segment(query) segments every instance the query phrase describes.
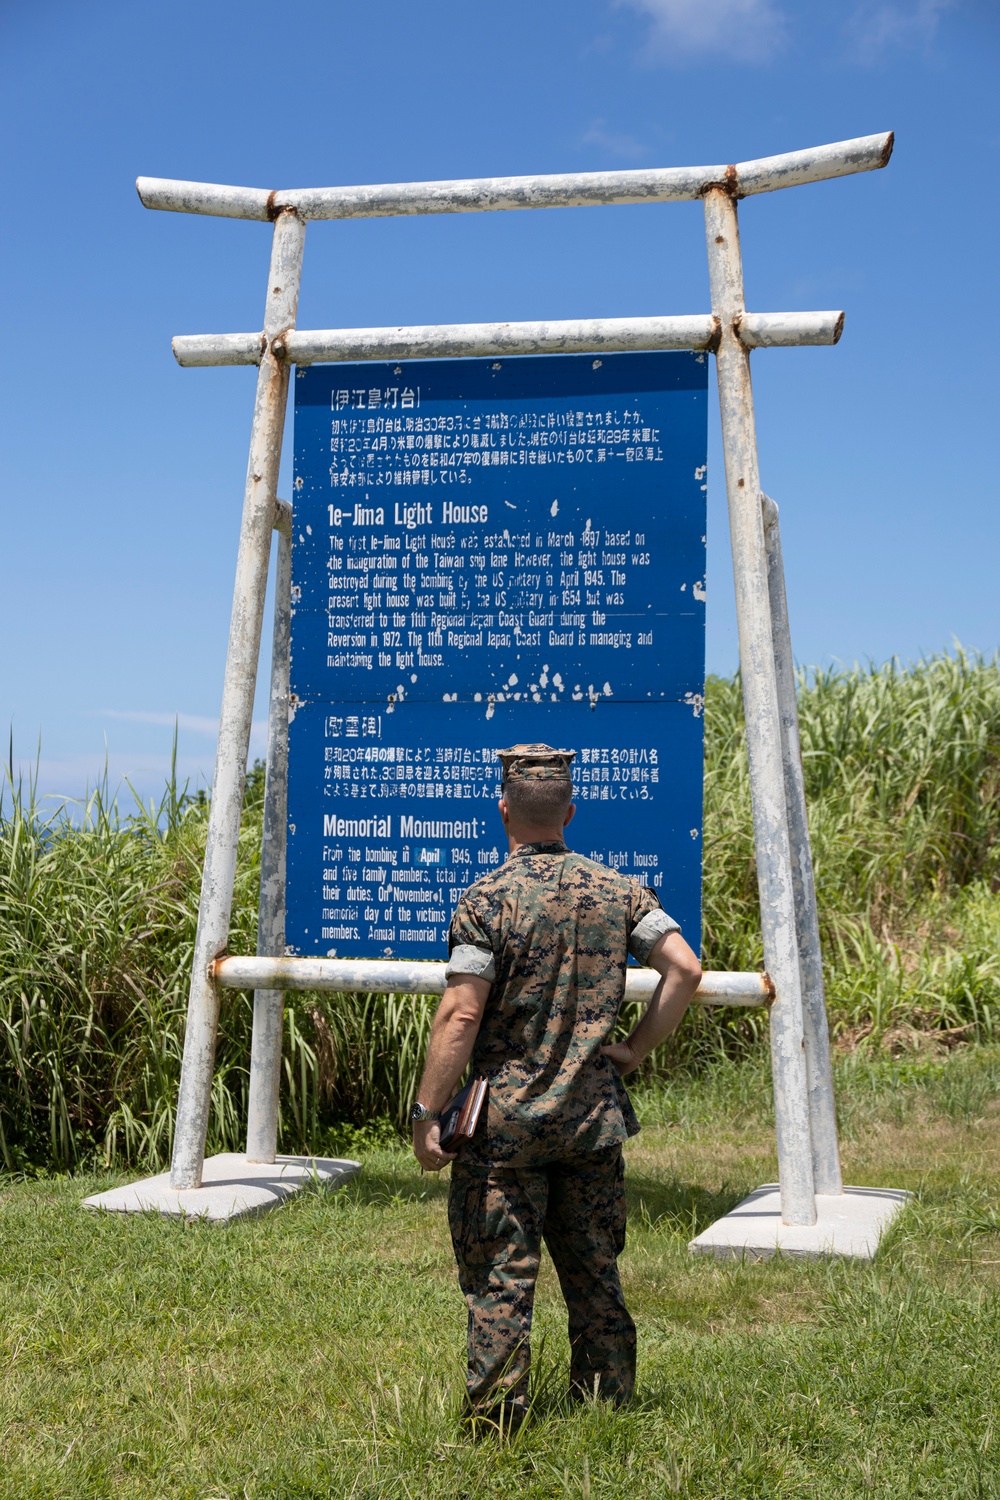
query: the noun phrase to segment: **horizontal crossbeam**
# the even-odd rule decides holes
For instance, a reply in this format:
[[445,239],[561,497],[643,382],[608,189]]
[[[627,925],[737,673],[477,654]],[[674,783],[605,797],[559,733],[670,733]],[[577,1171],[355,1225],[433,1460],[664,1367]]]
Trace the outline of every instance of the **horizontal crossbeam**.
[[[274,338],[270,347],[275,356],[301,366],[320,362],[540,354],[601,353],[658,350],[712,350],[719,340],[719,322],[711,314],[513,323],[454,324],[360,329],[291,330]],[[844,312],[743,314],[738,334],[747,348],[836,344],[843,330]],[[267,347],[263,333],[176,336],[171,343],[176,358],[184,367],[259,364]]]
[[[443,994],[445,987],[445,963],[288,957],[232,956],[216,960],[211,971],[218,985],[228,989],[308,990],[356,993],[386,993]],[[706,972],[694,998],[695,1003],[709,1005],[754,1006],[771,1003],[774,990],[766,973]],[[630,967],[626,974],[625,1000],[649,1000],[660,977],[651,969]]]
[[891,131],[739,164],[455,180],[412,183],[272,190],[142,177],[135,183],[142,203],[150,209],[266,221],[274,219],[284,209],[293,209],[305,220],[322,220],[637,203],[662,203],[699,199],[709,187],[722,186],[737,198],[881,168],[887,164],[894,144]]

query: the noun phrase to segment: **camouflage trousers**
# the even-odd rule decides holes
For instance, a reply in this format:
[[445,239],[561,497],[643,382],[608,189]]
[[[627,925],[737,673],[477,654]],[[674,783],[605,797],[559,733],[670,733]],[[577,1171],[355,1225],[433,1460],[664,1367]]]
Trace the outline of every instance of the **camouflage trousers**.
[[524,1168],[454,1162],[449,1197],[449,1220],[461,1286],[468,1308],[468,1395],[472,1411],[487,1411],[501,1403],[514,1411],[527,1405],[532,1310],[543,1239],[552,1257],[567,1306],[571,1352],[570,1395],[594,1393],[622,1404],[633,1395],[635,1376],[636,1329],[625,1305],[616,1262],[625,1242],[624,1164],[620,1145],[590,1155]]

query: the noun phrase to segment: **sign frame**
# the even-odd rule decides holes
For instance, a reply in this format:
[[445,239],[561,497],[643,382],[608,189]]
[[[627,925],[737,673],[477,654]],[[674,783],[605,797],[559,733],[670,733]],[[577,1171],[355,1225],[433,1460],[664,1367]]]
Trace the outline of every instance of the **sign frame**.
[[[140,177],[138,192],[146,208],[264,221],[274,225],[262,331],[174,339],[174,354],[184,365],[258,365],[258,374],[231,622],[170,1176],[172,1190],[201,1187],[221,990],[254,979],[255,1001],[247,1154],[250,1161],[275,1161],[282,996],[276,980],[292,987],[371,988],[362,963],[351,976],[317,973],[310,960],[283,956],[287,747],[287,601],[276,600],[258,952],[254,961],[227,956],[238,841],[273,527],[279,528],[278,577],[288,576],[290,513],[278,503],[277,484],[291,365],[332,360],[587,352],[597,355],[635,349],[700,349],[715,353],[726,475],[764,956],[773,997],[769,1012],[782,1224],[816,1226],[816,1194],[842,1193],[814,884],[805,808],[781,555],[775,511],[761,489],[749,359],[756,348],[837,343],[844,321],[840,312],[751,314],[745,304],[737,203],[746,196],[886,167],[894,145],[889,132],[738,164],[280,191]],[[295,328],[306,223],[314,220],[696,200],[703,202],[711,299],[711,314],[537,323],[304,331]],[[406,977],[410,988],[422,987],[410,965]]]

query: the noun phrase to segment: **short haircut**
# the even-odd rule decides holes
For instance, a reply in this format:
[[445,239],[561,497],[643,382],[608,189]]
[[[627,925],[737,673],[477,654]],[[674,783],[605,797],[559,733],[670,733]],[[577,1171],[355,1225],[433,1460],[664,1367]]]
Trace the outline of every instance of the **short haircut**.
[[502,793],[508,804],[509,811],[516,821],[530,827],[549,827],[557,824],[561,826],[572,800],[572,786],[569,780],[552,778],[518,777],[503,784]]

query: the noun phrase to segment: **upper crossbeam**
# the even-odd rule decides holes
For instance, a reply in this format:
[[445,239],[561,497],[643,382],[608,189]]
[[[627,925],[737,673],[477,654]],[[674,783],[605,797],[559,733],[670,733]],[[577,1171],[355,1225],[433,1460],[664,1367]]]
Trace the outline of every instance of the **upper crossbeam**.
[[887,132],[736,164],[454,180],[393,184],[271,190],[139,176],[136,186],[142,203],[150,209],[265,221],[274,220],[283,209],[294,209],[303,220],[326,220],[541,208],[699,200],[710,187],[721,186],[738,198],[885,167],[893,148],[893,133]]

